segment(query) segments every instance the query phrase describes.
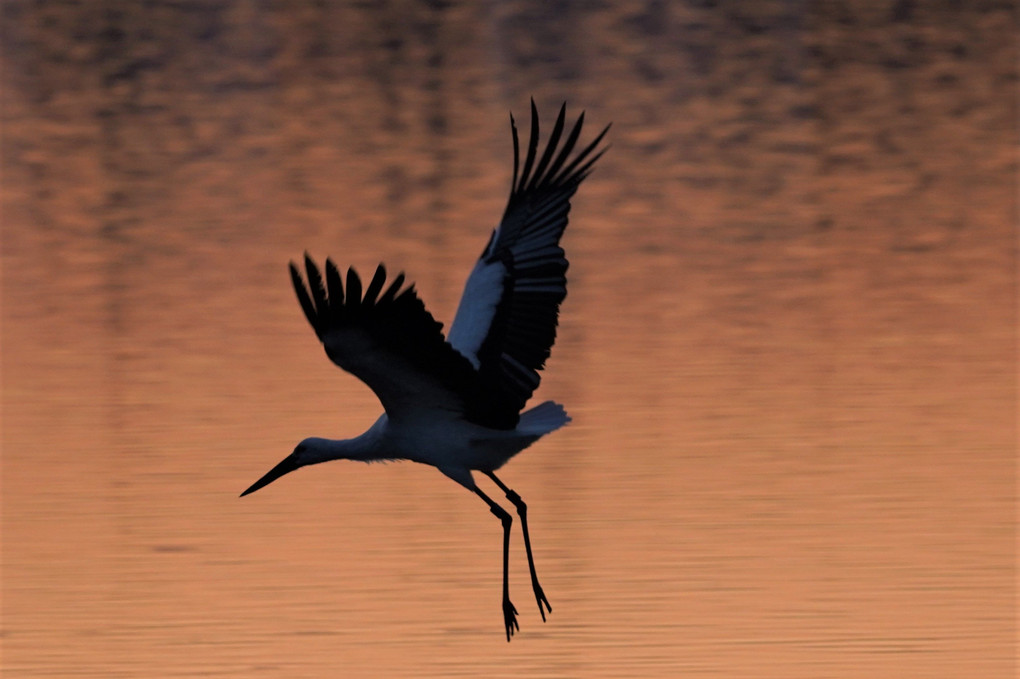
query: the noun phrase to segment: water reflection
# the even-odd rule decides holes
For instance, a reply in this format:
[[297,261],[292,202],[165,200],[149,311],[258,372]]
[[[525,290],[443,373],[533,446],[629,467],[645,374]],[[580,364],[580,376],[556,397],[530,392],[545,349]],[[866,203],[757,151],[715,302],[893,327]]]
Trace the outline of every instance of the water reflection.
[[[498,676],[1008,676],[1013,658],[1014,273],[1011,217],[1015,217],[1012,84],[1016,79],[1011,14],[996,8],[940,10],[900,3],[886,14],[766,3],[738,10],[623,3],[558,19],[536,5],[290,8],[273,12],[234,2],[217,9],[153,5],[72,8],[6,3],[3,276],[3,668],[11,676],[250,674],[273,676]],[[614,124],[613,149],[572,212],[570,294],[542,395],[567,403],[575,423],[509,465],[506,480],[527,494],[537,559],[555,612],[544,626],[532,613],[508,647],[498,617],[499,530],[477,501],[425,466],[337,464],[281,481],[255,505],[235,495],[305,435],[347,436],[367,428],[379,409],[370,392],[323,357],[292,299],[284,264],[306,250],[369,270],[379,261],[408,272],[438,319],[451,319],[464,276],[503,207],[510,169],[506,109],[524,112],[530,94],[546,109],[562,100]],[[512,563],[512,589],[528,591],[526,565]]]

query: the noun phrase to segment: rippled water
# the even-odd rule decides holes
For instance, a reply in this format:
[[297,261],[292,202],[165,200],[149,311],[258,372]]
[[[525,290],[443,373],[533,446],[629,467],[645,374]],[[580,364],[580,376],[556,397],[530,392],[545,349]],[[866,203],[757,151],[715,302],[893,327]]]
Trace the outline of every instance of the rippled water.
[[[753,10],[621,2],[594,10],[538,4],[329,6],[295,3],[275,12],[252,4],[98,3],[77,7],[5,2],[3,168],[3,670],[5,676],[278,676],[1007,677],[1015,667],[1015,512],[1015,24],[1008,4],[937,12],[908,3],[860,12],[756,2]],[[366,270],[380,262],[407,272],[438,319],[451,320],[461,285],[503,207],[511,166],[507,108],[524,120],[531,94],[549,116],[564,98],[596,128],[613,120],[612,148],[578,194],[565,242],[572,264],[559,338],[538,396],[566,403],[574,422],[508,464],[503,477],[527,499],[538,568],[554,610],[544,625],[534,607],[519,535],[514,535],[511,590],[521,615],[520,635],[506,645],[499,608],[500,526],[481,502],[429,467],[333,463],[298,472],[243,500],[236,496],[307,435],[350,437],[370,424],[380,408],[366,387],[328,363],[294,300],[284,265],[306,251]]]

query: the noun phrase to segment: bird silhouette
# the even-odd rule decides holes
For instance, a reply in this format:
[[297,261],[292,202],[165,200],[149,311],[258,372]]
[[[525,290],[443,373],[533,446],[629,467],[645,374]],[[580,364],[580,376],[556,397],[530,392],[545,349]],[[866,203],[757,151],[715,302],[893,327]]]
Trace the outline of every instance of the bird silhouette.
[[564,139],[566,104],[562,106],[540,157],[538,111],[532,99],[530,137],[522,168],[516,123],[510,115],[515,160],[510,195],[504,214],[469,276],[448,337],[401,273],[389,281],[381,263],[366,287],[353,267],[345,275],[327,258],[324,274],[306,253],[303,274],[293,262],[289,270],[301,308],[332,361],[373,389],[385,411],[365,433],[351,439],[306,438],[294,451],[241,494],[248,495],[298,468],[333,460],[409,460],[433,466],[481,498],[503,526],[503,619],[508,642],[518,629],[517,612],[509,597],[508,568],[512,515],[477,486],[471,472],[486,474],[515,508],[521,524],[533,590],[543,621],[552,608],[538,580],[527,522],[527,504],[494,474],[513,456],[571,420],[562,406],[549,400],[521,412],[539,384],[541,371],[554,343],[560,305],[566,295],[567,258],[559,243],[567,224],[571,198],[606,148],[598,149],[609,125],[586,147],[574,153],[584,123],[583,111]]

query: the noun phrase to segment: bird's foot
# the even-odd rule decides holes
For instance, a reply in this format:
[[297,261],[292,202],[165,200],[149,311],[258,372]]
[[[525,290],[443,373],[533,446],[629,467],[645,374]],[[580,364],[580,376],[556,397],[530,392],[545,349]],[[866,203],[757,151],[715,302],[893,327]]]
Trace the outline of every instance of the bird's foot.
[[516,609],[508,597],[505,597],[503,601],[503,610],[504,620],[507,638],[508,643],[515,631],[519,630],[519,625],[516,619],[517,613]]
[[533,580],[533,588],[543,622],[546,620],[546,608],[551,614],[552,608],[540,585],[537,580]]

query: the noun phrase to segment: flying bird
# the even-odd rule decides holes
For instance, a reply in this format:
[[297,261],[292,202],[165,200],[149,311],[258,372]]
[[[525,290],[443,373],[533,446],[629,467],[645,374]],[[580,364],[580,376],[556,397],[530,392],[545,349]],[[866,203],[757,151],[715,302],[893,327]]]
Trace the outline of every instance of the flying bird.
[[329,258],[324,273],[306,253],[303,273],[291,262],[290,274],[301,308],[332,361],[367,384],[381,402],[385,412],[362,435],[342,441],[311,437],[300,442],[292,453],[241,494],[247,496],[297,468],[333,460],[408,460],[431,465],[482,499],[503,527],[502,609],[507,640],[518,630],[517,611],[509,598],[508,565],[512,515],[477,486],[472,471],[487,475],[515,508],[521,524],[533,591],[543,620],[552,609],[537,577],[527,522],[527,506],[520,496],[494,474],[514,455],[571,421],[562,405],[548,400],[522,412],[540,382],[540,375],[555,340],[559,308],[566,295],[567,258],[559,243],[567,224],[571,198],[606,148],[599,148],[608,126],[588,145],[575,152],[584,121],[583,111],[564,139],[566,104],[560,110],[543,152],[539,156],[539,117],[532,99],[530,137],[522,168],[516,123],[510,115],[514,154],[513,176],[507,208],[467,280],[452,326],[447,337],[402,273],[390,280],[381,263],[366,287],[353,267],[343,275]]

